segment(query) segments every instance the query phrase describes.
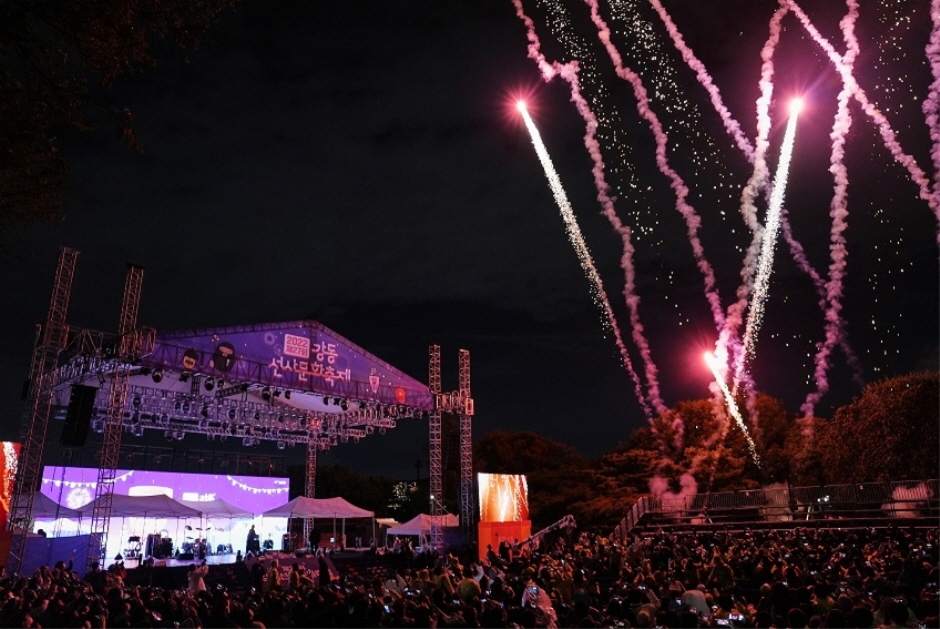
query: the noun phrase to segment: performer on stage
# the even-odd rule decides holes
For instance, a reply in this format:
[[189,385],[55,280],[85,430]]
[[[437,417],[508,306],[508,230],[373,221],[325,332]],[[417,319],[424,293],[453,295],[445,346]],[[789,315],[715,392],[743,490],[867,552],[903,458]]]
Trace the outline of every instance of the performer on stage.
[[246,549],[246,555],[250,552],[256,557],[260,552],[260,539],[258,534],[255,530],[255,526],[251,525],[250,529],[247,536]]

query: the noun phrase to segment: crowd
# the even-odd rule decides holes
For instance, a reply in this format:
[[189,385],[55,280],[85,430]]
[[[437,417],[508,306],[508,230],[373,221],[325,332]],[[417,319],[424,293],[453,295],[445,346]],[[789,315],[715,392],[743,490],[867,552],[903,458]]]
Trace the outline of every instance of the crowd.
[[262,558],[252,587],[238,592],[213,584],[212,569],[196,562],[180,589],[128,586],[122,565],[90,572],[82,580],[63,562],[24,578],[5,576],[0,580],[0,625],[7,627],[392,627],[826,627],[938,627],[938,529],[891,527],[874,529],[805,529],[688,534],[658,532],[618,543],[588,532],[560,531],[514,553],[488,551],[486,561],[455,555],[416,554],[384,577],[353,574],[335,575],[320,561],[321,570],[312,572],[295,562],[286,580],[277,569],[277,559]]

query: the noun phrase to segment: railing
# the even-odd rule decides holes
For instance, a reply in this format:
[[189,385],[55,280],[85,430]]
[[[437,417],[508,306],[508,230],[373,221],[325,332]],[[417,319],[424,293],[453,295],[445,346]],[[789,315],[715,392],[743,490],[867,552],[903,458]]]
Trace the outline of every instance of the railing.
[[754,521],[767,521],[806,520],[836,518],[901,518],[936,517],[940,506],[940,480],[925,480],[798,487],[781,487],[665,497],[643,496],[638,499],[612,533],[612,539],[626,540],[631,531],[644,520],[655,520],[673,524],[713,524],[725,521],[740,521],[742,517]]

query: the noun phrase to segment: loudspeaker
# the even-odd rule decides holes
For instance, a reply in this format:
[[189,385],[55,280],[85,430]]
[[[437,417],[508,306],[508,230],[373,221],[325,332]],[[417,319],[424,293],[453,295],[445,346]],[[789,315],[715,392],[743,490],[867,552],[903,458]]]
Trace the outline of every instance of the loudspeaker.
[[66,447],[81,447],[85,445],[90,424],[94,411],[95,398],[97,391],[96,387],[84,385],[72,385],[69,404],[61,436],[61,444]]

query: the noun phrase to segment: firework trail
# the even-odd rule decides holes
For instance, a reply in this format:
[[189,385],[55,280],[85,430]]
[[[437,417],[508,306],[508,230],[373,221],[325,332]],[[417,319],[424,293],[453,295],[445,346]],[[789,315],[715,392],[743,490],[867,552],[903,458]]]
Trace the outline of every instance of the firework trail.
[[742,192],[741,201],[741,211],[754,236],[745,256],[744,264],[741,272],[742,282],[737,291],[737,301],[729,306],[726,324],[719,337],[719,347],[727,347],[733,351],[735,368],[733,383],[735,394],[743,380],[747,390],[753,389],[749,376],[746,372],[746,358],[747,352],[743,346],[734,342],[743,319],[743,314],[748,305],[753,279],[753,272],[756,267],[763,231],[757,219],[757,210],[754,202],[761,189],[767,185],[769,173],[766,157],[769,146],[768,138],[771,126],[769,111],[774,86],[772,80],[774,72],[773,56],[780,38],[782,18],[787,14],[787,7],[779,7],[770,19],[768,38],[761,51],[762,64],[761,77],[759,81],[760,95],[757,101],[757,137],[755,143],[754,170]]
[[716,111],[719,115],[726,129],[749,161],[753,163],[755,159],[754,148],[742,130],[739,123],[733,117],[723,102],[719,91],[703,64],[686,44],[680,32],[659,0],[649,0],[652,6],[663,22],[676,47],[689,67],[695,72],[696,76],[708,93],[711,101]]
[[[847,205],[848,173],[844,160],[846,137],[852,122],[849,106],[851,91],[849,85],[844,84],[837,98],[838,106],[831,134],[832,146],[830,158],[830,170],[834,178],[834,193],[830,205],[832,224],[830,236],[830,255],[829,278],[826,286],[825,337],[816,354],[814,373],[817,389],[808,395],[801,409],[805,417],[812,417],[815,406],[829,389],[827,375],[830,354],[843,335],[841,314],[843,289],[843,279],[845,274],[847,251],[844,235],[848,213]],[[851,72],[859,52],[859,45],[855,33],[855,24],[858,18],[858,5],[856,0],[846,0],[848,11],[839,23],[846,45],[846,53],[842,59],[847,71]]]
[[773,185],[766,223],[763,233],[757,271],[754,283],[752,302],[748,314],[743,343],[746,357],[753,360],[756,351],[755,340],[760,327],[766,302],[770,276],[772,268],[783,200],[787,184],[788,174],[795,138],[796,124],[802,103],[798,98],[791,105],[791,114],[787,124]]
[[[828,307],[829,300],[827,296],[833,294],[835,286],[830,282],[828,286],[809,263],[800,244],[792,234],[786,214],[782,212],[780,223],[784,238],[797,265],[809,276],[817,290],[821,294],[820,307],[827,320],[827,345],[820,349],[820,353],[825,352],[824,359],[831,351],[832,342],[837,342],[844,353],[857,383],[862,384],[862,371],[860,363],[845,338],[843,321],[839,315],[841,308],[838,297],[831,300],[836,310]],[[670,17],[659,0],[649,0],[662,20],[676,47],[708,93],[727,130],[749,161],[754,162],[754,150],[740,131],[740,126],[724,105],[717,88],[702,64],[687,45]],[[840,283],[844,266],[845,246],[841,234],[844,229],[846,179],[843,184],[836,183],[836,197],[833,202],[834,213],[833,244],[839,249],[840,259],[838,274]],[[854,62],[858,47],[854,34],[854,23],[857,19],[857,3],[851,1],[849,12],[843,20],[842,28],[846,34],[847,46],[856,50],[849,59]],[[834,130],[832,137],[834,144],[838,143],[840,150],[844,147],[844,138],[850,124],[849,117]],[[840,157],[831,163],[839,172],[839,176],[848,177]],[[817,367],[816,373],[817,381],[824,378],[829,363],[823,363],[822,371]],[[836,289],[841,297],[841,282]],[[940,63],[940,47],[938,47],[938,63]],[[820,364],[820,354],[817,354],[817,365]],[[835,207],[841,208],[837,213]]]
[[[905,153],[898,140],[895,132],[886,118],[868,99],[866,94],[856,81],[850,70],[828,40],[822,36],[799,6],[792,0],[781,0],[785,1],[817,44],[827,53],[853,97],[861,106],[863,110],[875,123],[886,147],[897,162],[907,169],[913,182],[917,186],[920,198],[925,200],[940,223],[940,197],[931,193],[929,179],[913,157]],[[940,242],[940,231],[938,231],[938,242]]]
[[747,441],[749,451],[753,460],[758,467],[761,467],[761,462],[756,450],[756,446],[749,433],[735,402],[735,399],[724,380],[724,376],[721,372],[721,365],[716,358],[711,352],[706,352],[704,356],[706,362],[715,377],[715,382],[718,386],[723,394],[727,404],[729,411],[744,435]]
[[525,14],[520,0],[513,0],[517,15],[525,24],[528,42],[528,56],[535,61],[546,82],[558,75],[570,85],[571,100],[586,123],[584,143],[593,163],[592,171],[602,211],[621,238],[624,252],[619,262],[625,274],[624,294],[630,315],[633,340],[644,363],[649,392],[648,397],[644,395],[639,378],[628,356],[624,355],[624,365],[634,382],[636,395],[644,409],[647,419],[651,419],[650,405],[660,414],[667,410],[659,391],[658,372],[652,360],[650,350],[638,312],[640,300],[635,291],[636,274],[633,259],[634,250],[629,227],[623,225],[616,213],[612,196],[604,174],[605,168],[596,134],[598,123],[587,102],[581,94],[577,62],[572,62],[565,64],[549,63],[540,51],[540,42],[535,30],[534,22]]
[[[538,131],[524,104],[520,102],[517,106],[522,116],[538,156],[563,219],[568,237],[578,256],[581,266],[592,286],[595,301],[601,309],[614,336],[616,344],[625,363],[630,361],[629,355],[622,339],[616,319],[589,250],[584,240],[575,216],[556,170]],[[644,409],[649,415],[649,408]],[[645,401],[641,400],[645,407]]]
[[931,152],[934,169],[934,197],[940,197],[940,0],[932,0],[930,12],[932,23],[932,29],[926,50],[926,54],[930,64],[933,80],[930,85],[928,95],[922,106],[933,145]]
[[631,84],[637,101],[637,108],[640,115],[647,121],[654,136],[656,147],[655,155],[659,170],[670,180],[670,187],[676,192],[676,207],[685,219],[687,230],[697,265],[705,280],[705,293],[717,326],[721,327],[724,322],[724,315],[716,287],[716,281],[713,269],[706,259],[698,233],[701,221],[695,210],[687,201],[689,189],[675,170],[670,166],[667,155],[667,137],[657,116],[650,108],[647,92],[639,76],[634,72],[623,65],[621,56],[611,41],[611,35],[607,25],[599,14],[597,0],[585,0],[591,9],[591,18],[598,30],[599,36],[614,64],[616,73]]

